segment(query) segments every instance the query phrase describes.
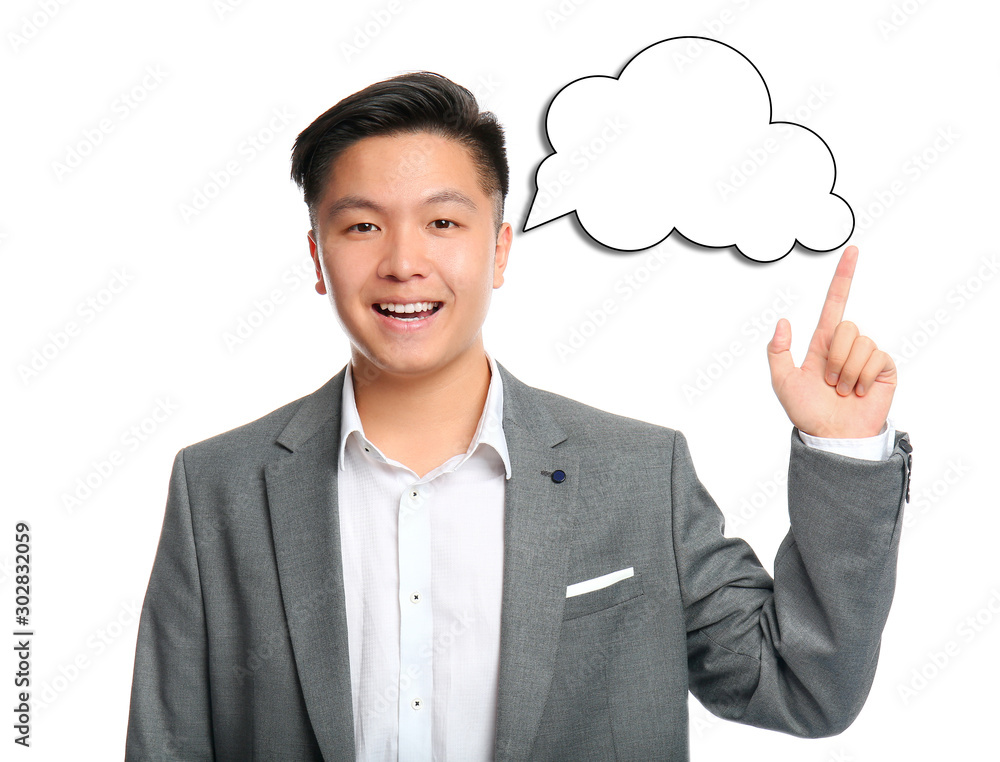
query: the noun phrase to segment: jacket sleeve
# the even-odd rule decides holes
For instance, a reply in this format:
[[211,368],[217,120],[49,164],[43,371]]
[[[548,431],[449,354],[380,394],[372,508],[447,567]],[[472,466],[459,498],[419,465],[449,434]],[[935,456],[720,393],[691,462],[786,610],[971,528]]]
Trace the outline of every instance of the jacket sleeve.
[[906,433],[897,432],[893,452],[887,461],[868,461],[808,448],[793,429],[788,481],[790,528],[776,555],[773,581],[744,540],[723,536],[723,516],[696,476],[684,436],[677,432],[672,463],[673,537],[685,614],[691,692],[714,714],[737,722],[809,737],[835,735],[853,723],[866,698],[874,676],[881,635],[893,596],[897,553],[909,470],[909,443]]
[[197,554],[182,450],[175,458],[160,538],[140,618],[126,744],[126,761],[179,760],[214,760],[209,690],[207,636]]

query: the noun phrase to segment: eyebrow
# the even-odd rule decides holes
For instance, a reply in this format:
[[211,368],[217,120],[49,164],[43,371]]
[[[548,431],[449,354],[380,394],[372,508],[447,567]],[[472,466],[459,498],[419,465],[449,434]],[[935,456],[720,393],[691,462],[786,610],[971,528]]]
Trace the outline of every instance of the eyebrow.
[[367,209],[379,213],[384,212],[384,207],[372,200],[356,195],[349,195],[339,199],[326,210],[324,215],[327,219],[331,219],[345,211],[356,209]]
[[[357,195],[348,195],[339,199],[328,208],[324,215],[328,220],[348,210],[369,210],[376,213],[386,213],[385,207],[373,200]],[[478,211],[478,207],[474,201],[465,194],[457,190],[447,188],[435,192],[423,199],[422,205],[427,206],[438,204],[457,204],[473,212]]]
[[473,212],[478,211],[478,207],[471,198],[457,190],[451,189],[443,189],[426,198],[423,202],[424,205],[431,205],[441,203],[453,203],[464,207]]

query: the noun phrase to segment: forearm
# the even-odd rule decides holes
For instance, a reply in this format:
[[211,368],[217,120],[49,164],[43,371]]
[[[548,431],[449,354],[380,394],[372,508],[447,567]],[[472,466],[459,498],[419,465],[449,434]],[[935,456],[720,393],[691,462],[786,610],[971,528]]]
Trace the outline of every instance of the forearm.
[[762,635],[759,684],[740,721],[802,735],[830,735],[841,731],[853,721],[865,701],[874,675],[881,635],[892,600],[907,473],[906,454],[897,447],[886,462],[865,461],[809,449],[793,434],[789,479],[789,511],[791,527],[775,558],[774,596],[761,610],[760,624]]

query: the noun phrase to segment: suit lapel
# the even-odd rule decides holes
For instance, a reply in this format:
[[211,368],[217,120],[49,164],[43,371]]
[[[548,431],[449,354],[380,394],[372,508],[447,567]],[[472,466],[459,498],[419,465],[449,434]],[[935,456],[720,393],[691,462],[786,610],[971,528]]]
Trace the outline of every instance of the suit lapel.
[[[497,760],[529,759],[552,679],[565,602],[566,574],[579,477],[577,456],[555,447],[567,437],[533,389],[524,385],[498,364],[504,388],[504,431],[511,460],[511,476],[505,491],[505,538],[497,727],[495,748]],[[270,516],[282,596],[298,673],[311,723],[325,760],[355,759],[351,683],[339,523],[337,488],[341,393],[345,374],[343,369],[322,388],[306,398],[277,441],[291,452],[267,464],[265,474]],[[551,478],[557,469],[567,474],[560,484]]]
[[269,509],[283,603],[299,679],[313,729],[325,760],[354,759],[353,711],[338,511],[337,480],[341,393],[345,374],[343,369],[322,388],[306,398],[277,441],[291,452],[267,464],[265,472]]
[[[504,406],[504,429],[511,460],[511,477],[506,486],[505,507],[505,537],[497,729],[495,749],[497,760],[528,759],[540,722],[552,679],[565,602],[567,565],[579,476],[577,457],[555,446],[567,438],[546,407],[540,403],[537,391],[525,386],[499,365],[503,384]],[[560,484],[551,475],[559,469],[567,475]]]

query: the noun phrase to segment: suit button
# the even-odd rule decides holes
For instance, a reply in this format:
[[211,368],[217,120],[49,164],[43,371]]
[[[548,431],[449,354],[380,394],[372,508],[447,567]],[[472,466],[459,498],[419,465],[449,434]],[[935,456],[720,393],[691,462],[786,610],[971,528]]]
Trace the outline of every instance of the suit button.
[[555,470],[551,476],[552,481],[558,484],[564,482],[566,478],[565,472],[561,470]]
[[905,439],[901,439],[899,443],[900,449],[907,453],[912,453],[912,447],[909,442]]

